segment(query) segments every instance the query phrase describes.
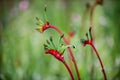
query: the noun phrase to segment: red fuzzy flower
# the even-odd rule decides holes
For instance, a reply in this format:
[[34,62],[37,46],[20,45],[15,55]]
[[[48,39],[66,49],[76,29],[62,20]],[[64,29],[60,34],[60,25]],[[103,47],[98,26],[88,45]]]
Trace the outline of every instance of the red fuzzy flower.
[[95,52],[98,59],[100,63],[104,77],[104,80],[107,80],[106,71],[105,73],[104,66],[98,52],[93,43],[93,40],[91,32],[91,26],[89,30],[90,38],[89,40],[88,33],[86,33],[87,40],[81,39],[82,44],[83,42],[83,46],[84,46],[88,44],[92,47]]
[[44,23],[46,24],[41,24],[37,26],[39,27],[35,29],[38,30],[41,34],[43,32],[48,28],[50,28],[50,26],[49,22]]
[[48,50],[46,50],[45,53],[47,54],[51,54],[52,55],[57,59],[61,61],[64,61],[64,57],[63,57],[62,53],[61,53],[56,50],[52,49]]
[[61,35],[59,41],[58,46],[55,45],[53,40],[51,36],[50,39],[46,41],[47,43],[48,44],[44,44],[45,53],[47,54],[51,54],[52,55],[57,59],[58,59],[58,60],[63,62],[64,60],[64,58],[62,54],[64,53],[65,49],[65,48],[62,49],[60,45],[61,37],[62,39],[64,35]]
[[73,45],[69,45],[65,46],[64,44],[60,44],[61,40],[64,36],[63,34],[62,34],[59,39],[58,41],[58,45],[57,46],[55,45],[53,40],[51,36],[50,39],[45,41],[48,43],[44,44],[45,53],[48,54],[50,54],[54,56],[54,57],[60,61],[64,62],[62,61],[64,61],[63,53],[65,52],[66,48],[71,47],[75,48],[75,46]]
[[92,44],[92,40],[82,40],[83,46],[86,46],[88,44]]

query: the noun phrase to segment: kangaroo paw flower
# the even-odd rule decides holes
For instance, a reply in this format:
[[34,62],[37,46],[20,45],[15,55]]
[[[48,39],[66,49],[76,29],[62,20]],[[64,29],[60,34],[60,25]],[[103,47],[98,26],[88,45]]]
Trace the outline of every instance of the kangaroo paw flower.
[[[74,78],[71,70],[65,61],[64,58],[63,54],[66,48],[71,46],[69,45],[66,46],[62,45],[63,48],[64,46],[63,50],[62,48],[58,48],[61,47],[61,46],[58,46],[56,47],[52,38],[51,36],[49,40],[46,40],[46,43],[48,44],[44,44],[45,54],[49,54],[55,57],[56,59],[64,64],[70,75],[72,80],[74,80]],[[65,37],[64,36],[64,34],[62,34],[59,39],[59,41],[58,45],[60,45],[60,42],[61,38]],[[75,46],[72,47],[75,48]]]

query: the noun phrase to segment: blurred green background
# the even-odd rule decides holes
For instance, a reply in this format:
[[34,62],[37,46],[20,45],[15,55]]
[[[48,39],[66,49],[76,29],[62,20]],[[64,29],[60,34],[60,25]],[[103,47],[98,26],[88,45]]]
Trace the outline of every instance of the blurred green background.
[[[73,50],[74,55],[76,59],[79,70],[82,80],[90,80],[91,78],[91,68],[92,64],[94,65],[94,69],[93,80],[103,80],[103,76],[102,74],[100,65],[98,60],[95,54],[94,55],[94,59],[91,55],[91,50],[90,46],[83,47],[80,42],[80,39],[85,37],[86,32],[88,32],[90,19],[90,15],[89,10],[86,14],[85,12],[86,8],[86,4],[88,1],[91,5],[93,4],[95,0],[0,0],[0,80],[70,80],[70,77],[67,71],[62,63],[56,60],[53,56],[47,55],[44,54],[43,43],[45,43],[45,40],[49,38],[49,36],[53,36],[53,37],[56,43],[57,39],[60,35],[55,31],[51,29],[50,29],[46,31],[42,34],[35,30],[36,26],[36,22],[37,22],[35,18],[37,16],[38,17],[45,22],[44,15],[44,5],[47,4],[47,11],[46,13],[48,17],[48,19],[51,24],[56,26],[62,30],[66,37],[68,37],[68,33],[72,31],[75,31],[75,35],[71,40],[71,44],[75,45],[77,50]],[[95,26],[93,30],[95,34],[94,36],[95,38],[95,45],[103,62],[107,74],[108,80],[119,80],[120,78],[120,23],[120,6],[119,0],[104,0],[103,4],[102,6],[98,6],[95,8],[94,15],[94,24]],[[67,62],[69,62],[68,56],[68,51],[66,51],[64,55]],[[76,74],[74,69],[74,75],[76,80],[77,78]]]

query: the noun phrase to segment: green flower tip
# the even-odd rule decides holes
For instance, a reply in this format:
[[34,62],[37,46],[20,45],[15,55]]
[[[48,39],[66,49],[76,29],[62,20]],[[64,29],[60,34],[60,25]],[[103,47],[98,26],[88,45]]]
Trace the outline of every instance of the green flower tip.
[[64,37],[64,34],[63,34],[59,37],[62,38]]
[[80,40],[83,45],[86,40],[84,39],[82,39]]
[[45,4],[44,12],[45,11],[46,13],[47,9],[47,5]]
[[40,32],[41,34],[43,31],[43,26],[44,24],[37,16],[36,19],[38,22],[36,23],[37,27],[36,30]]
[[46,44],[42,44],[44,45],[44,49],[47,50],[48,50],[48,46]]

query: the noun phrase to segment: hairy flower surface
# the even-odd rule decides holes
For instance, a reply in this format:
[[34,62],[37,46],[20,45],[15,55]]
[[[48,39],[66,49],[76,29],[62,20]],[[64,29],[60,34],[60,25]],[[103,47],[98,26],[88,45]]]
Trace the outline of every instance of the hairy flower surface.
[[61,61],[64,61],[64,57],[63,57],[62,53],[61,53],[56,50],[52,49],[48,50],[46,50],[45,53],[47,54],[51,54],[52,55],[57,59]]

